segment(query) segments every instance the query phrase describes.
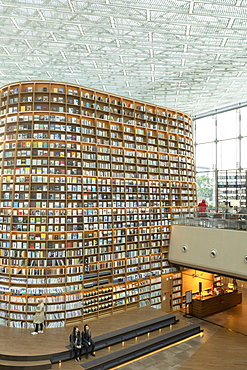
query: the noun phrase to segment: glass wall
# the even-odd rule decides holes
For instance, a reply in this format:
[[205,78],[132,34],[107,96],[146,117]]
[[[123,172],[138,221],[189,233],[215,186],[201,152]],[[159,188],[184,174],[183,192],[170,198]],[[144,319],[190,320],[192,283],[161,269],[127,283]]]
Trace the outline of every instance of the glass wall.
[[194,121],[195,136],[195,152],[197,175],[198,202],[205,198],[210,208],[218,210],[224,208],[242,208],[246,207],[246,182],[247,160],[247,107],[243,107],[235,109],[198,119]]

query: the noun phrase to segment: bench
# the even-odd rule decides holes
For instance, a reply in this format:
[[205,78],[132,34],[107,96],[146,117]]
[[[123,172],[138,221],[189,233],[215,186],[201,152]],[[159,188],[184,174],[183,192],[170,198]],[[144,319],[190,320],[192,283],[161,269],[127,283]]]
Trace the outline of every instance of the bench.
[[[178,321],[175,316],[171,314],[167,314],[159,317],[119,329],[118,330],[103,334],[93,338],[95,345],[95,350],[99,350],[127,340],[147,333],[165,327],[176,324]],[[74,358],[74,352],[70,346],[66,346],[67,350],[52,355],[51,363],[55,363],[67,360]],[[82,354],[85,354],[85,350],[86,349],[82,348]]]
[[143,342],[106,355],[87,362],[80,365],[86,370],[105,370],[122,364],[135,359],[139,357],[160,349],[192,336],[198,334],[202,331],[199,325],[191,324],[183,328],[177,329],[173,331],[148,340]]

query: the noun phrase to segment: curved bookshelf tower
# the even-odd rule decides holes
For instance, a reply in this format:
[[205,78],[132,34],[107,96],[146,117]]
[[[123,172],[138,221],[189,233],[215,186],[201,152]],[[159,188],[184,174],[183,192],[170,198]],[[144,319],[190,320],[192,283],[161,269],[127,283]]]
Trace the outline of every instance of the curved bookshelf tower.
[[1,180],[0,187],[0,324],[14,327],[31,328],[37,297],[44,296],[46,304],[46,322],[48,327],[63,326],[71,322],[93,318],[134,307],[149,305],[160,309],[162,297],[161,275],[171,271],[167,257],[171,221],[182,213],[189,215],[194,209],[196,199],[191,118],[183,113],[123,97],[71,84],[42,81],[9,84],[0,89]]

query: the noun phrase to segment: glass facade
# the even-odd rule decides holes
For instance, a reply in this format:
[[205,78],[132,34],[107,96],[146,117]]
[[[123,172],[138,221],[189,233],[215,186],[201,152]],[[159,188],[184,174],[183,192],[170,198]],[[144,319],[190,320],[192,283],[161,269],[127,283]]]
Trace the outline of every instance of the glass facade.
[[226,207],[230,207],[234,204],[235,207],[246,207],[246,181],[247,159],[247,107],[245,106],[205,117],[194,120],[195,140],[195,151],[197,178],[198,194],[198,200],[206,198],[209,207],[217,210]]

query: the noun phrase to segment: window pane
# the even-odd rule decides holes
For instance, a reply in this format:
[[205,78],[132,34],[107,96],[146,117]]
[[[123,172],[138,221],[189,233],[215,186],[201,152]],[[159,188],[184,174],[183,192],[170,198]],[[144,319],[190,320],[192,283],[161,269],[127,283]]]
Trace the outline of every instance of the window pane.
[[204,199],[205,199],[208,207],[208,211],[210,211],[210,209],[214,209],[215,205],[215,172],[199,172],[196,177],[197,187],[197,193],[198,203]]
[[235,140],[231,140],[219,141],[217,145],[217,167],[219,170],[234,169],[238,168],[239,164],[239,140],[237,139],[233,139]]
[[226,139],[235,138],[239,136],[239,119],[238,110],[234,110],[223,113],[217,115],[217,139],[220,140]]
[[215,120],[213,116],[209,116],[211,117],[206,117],[195,121],[195,142],[198,143],[202,143],[214,141],[215,139],[216,132],[215,131]]
[[241,140],[241,167],[245,169],[247,168],[247,139],[246,137]]
[[203,171],[211,171],[216,168],[215,167],[215,152],[216,144],[214,143],[209,143],[205,144],[201,144],[196,146],[195,154],[196,162],[196,167],[198,172]]
[[247,136],[247,107],[243,107],[242,109],[241,107],[241,135],[243,136]]

